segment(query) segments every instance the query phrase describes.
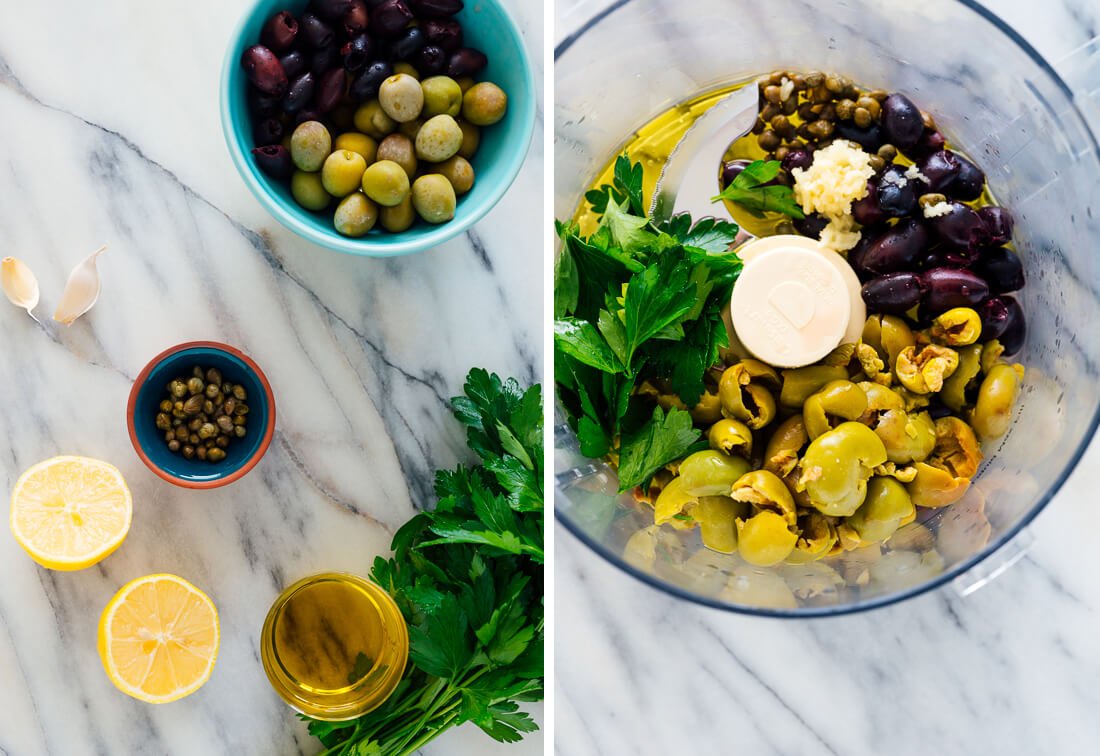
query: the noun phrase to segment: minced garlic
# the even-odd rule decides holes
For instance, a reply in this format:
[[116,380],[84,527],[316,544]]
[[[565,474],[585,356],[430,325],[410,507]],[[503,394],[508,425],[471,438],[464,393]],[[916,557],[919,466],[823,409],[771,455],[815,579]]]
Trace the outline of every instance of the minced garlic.
[[918,180],[922,181],[926,184],[931,184],[930,180],[921,172],[916,164],[914,164],[909,166],[905,173],[905,177],[911,180]]
[[952,212],[952,205],[945,201],[942,201],[935,204],[927,205],[923,208],[923,216],[927,219],[943,216]]
[[791,172],[794,179],[794,197],[806,214],[817,212],[830,221],[821,235],[822,243],[837,251],[847,251],[856,245],[860,238],[857,225],[851,216],[851,204],[867,195],[867,181],[875,174],[870,162],[871,156],[854,143],[844,140],[837,140],[828,146],[815,152],[811,166],[807,169],[794,168]]

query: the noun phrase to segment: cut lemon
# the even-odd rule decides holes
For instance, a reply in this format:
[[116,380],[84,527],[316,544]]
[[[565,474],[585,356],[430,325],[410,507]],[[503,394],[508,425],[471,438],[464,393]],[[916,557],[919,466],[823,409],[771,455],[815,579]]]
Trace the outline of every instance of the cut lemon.
[[133,580],[122,588],[104,609],[99,623],[98,648],[107,676],[119,690],[141,701],[158,704],[178,700],[198,690],[210,678],[218,653],[220,634],[217,610],[207,595],[186,580],[171,574],[156,574]]
[[97,564],[119,547],[129,531],[132,515],[131,494],[119,470],[109,463],[84,457],[59,456],[34,465],[19,478],[12,493],[10,524],[15,539],[35,561],[45,567],[58,570],[78,570]]

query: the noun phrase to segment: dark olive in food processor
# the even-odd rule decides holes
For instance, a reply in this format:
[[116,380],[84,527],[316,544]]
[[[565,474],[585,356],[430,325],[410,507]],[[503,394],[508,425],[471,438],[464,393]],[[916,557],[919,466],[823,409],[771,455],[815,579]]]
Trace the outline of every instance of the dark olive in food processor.
[[920,303],[922,292],[922,283],[919,275],[908,272],[897,272],[878,277],[864,284],[861,290],[862,298],[872,312],[895,314],[903,314]]
[[802,148],[791,148],[783,158],[781,162],[782,168],[789,172],[796,168],[806,170],[811,167],[813,160],[813,154],[810,149]]
[[294,50],[282,56],[279,60],[289,80],[293,80],[309,69],[309,64],[307,58],[301,51]]
[[876,152],[884,143],[882,132],[878,124],[872,123],[869,127],[861,128],[853,122],[843,121],[836,121],[834,128],[834,136],[858,143],[861,147],[870,152]]
[[358,102],[362,102],[377,96],[382,82],[394,72],[389,63],[381,61],[374,61],[352,82],[349,93],[352,98]]
[[373,33],[385,38],[393,38],[406,28],[409,23],[414,17],[409,8],[403,0],[386,0],[377,5],[369,15],[369,22],[370,28]]
[[295,170],[289,151],[280,144],[257,147],[252,150],[252,154],[258,166],[268,175],[274,178],[284,180],[290,178]]
[[916,264],[928,247],[930,239],[927,229],[920,223],[911,219],[907,219],[890,228],[869,242],[866,248],[860,252],[858,265],[869,273],[875,275],[905,270],[912,270],[916,268]]
[[925,128],[920,111],[913,102],[900,93],[892,93],[884,100],[881,106],[880,122],[887,141],[903,151],[917,144]]
[[942,192],[953,182],[960,172],[960,162],[955,153],[945,150],[939,150],[924,157],[917,163],[920,171],[928,180],[929,190],[933,192]]
[[921,136],[916,145],[910,148],[907,152],[913,157],[919,158],[944,149],[946,142],[944,135],[936,129],[929,128],[925,128]]
[[299,33],[305,44],[316,50],[326,47],[333,43],[335,36],[333,28],[312,12],[305,12],[299,20]]
[[852,204],[852,218],[858,223],[864,226],[872,226],[880,224],[886,221],[888,216],[878,204],[878,183],[872,180],[867,182],[865,196]]
[[273,52],[265,46],[255,45],[246,49],[242,57],[242,65],[250,82],[260,91],[271,96],[282,97],[286,92],[289,82],[280,62]]
[[970,160],[960,155],[955,155],[956,159],[959,165],[959,170],[953,181],[946,187],[946,191],[949,196],[964,201],[971,201],[977,199],[983,192],[986,178],[984,172]]
[[484,69],[488,61],[486,55],[479,50],[472,48],[462,48],[449,57],[446,66],[446,75],[456,79],[474,76]]
[[986,243],[993,245],[999,245],[1011,242],[1014,223],[1013,217],[1005,208],[997,206],[987,206],[979,209],[978,214],[981,219]]
[[924,193],[924,183],[918,179],[906,177],[904,173],[905,169],[897,165],[888,165],[877,180],[877,204],[881,211],[891,217],[904,217],[912,214],[916,208],[919,195]]
[[1008,307],[1004,299],[999,297],[989,297],[974,308],[980,317],[982,325],[981,338],[984,341],[999,339],[1004,332],[1008,325]]
[[1024,313],[1022,308],[1015,298],[1008,296],[1000,298],[1005,302],[1007,313],[1007,321],[1005,329],[999,338],[1006,356],[1011,356],[1017,353],[1022,347],[1026,338],[1026,322]]
[[1019,257],[1012,251],[1004,247],[987,247],[980,250],[972,270],[986,280],[993,292],[999,294],[1018,290],[1024,287],[1024,273],[1022,264]]
[[315,85],[315,78],[312,72],[306,72],[290,83],[286,96],[283,101],[282,108],[287,113],[296,113],[305,107],[313,97]]
[[944,244],[959,249],[967,249],[977,247],[984,239],[985,234],[984,225],[978,213],[971,208],[959,202],[951,202],[949,212],[930,218],[928,221],[934,233]]
[[736,159],[724,162],[720,178],[721,187],[725,188],[753,161],[747,159]]
[[454,54],[462,47],[463,37],[463,31],[461,25],[453,19],[443,20],[430,19],[424,22],[421,27],[428,42],[441,48],[449,54]]
[[261,31],[260,40],[262,45],[277,53],[283,53],[291,49],[298,32],[298,22],[289,11],[284,10],[273,15],[264,25]]
[[955,307],[975,307],[990,295],[989,285],[973,272],[963,269],[940,267],[926,271],[922,277],[925,289],[924,303],[932,314],[936,315]]
[[815,239],[820,239],[821,234],[828,223],[828,219],[818,213],[811,213],[800,219],[797,218],[792,221],[796,231],[801,235]]

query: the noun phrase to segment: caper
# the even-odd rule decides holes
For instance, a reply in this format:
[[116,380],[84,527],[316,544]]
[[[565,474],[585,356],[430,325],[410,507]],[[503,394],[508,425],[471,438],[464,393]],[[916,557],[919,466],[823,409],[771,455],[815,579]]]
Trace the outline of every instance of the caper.
[[204,370],[199,366],[193,366],[192,371],[192,376],[200,378],[204,377]]
[[173,452],[177,452],[180,450],[181,446],[180,442],[174,438],[169,440],[167,445],[169,450]]
[[781,139],[774,131],[766,130],[756,139],[761,149],[769,152],[777,148],[781,143]]
[[869,128],[873,122],[873,118],[869,110],[865,108],[857,106],[853,112],[853,120],[856,126],[860,128]]
[[196,450],[196,456],[201,460],[206,460],[208,449],[204,446],[198,446]]
[[[236,408],[236,415],[244,415],[248,414],[250,410],[247,404],[242,401],[237,403]],[[226,412],[227,415],[231,413]]]
[[205,423],[197,430],[199,438],[204,440],[216,436],[218,431],[217,426],[212,423]]
[[233,425],[231,417],[226,415],[222,415],[216,418],[216,425],[223,431],[228,432],[232,431]]
[[226,458],[226,452],[220,448],[213,448],[208,451],[206,455],[207,460],[211,462],[220,462]]
[[216,409],[212,400],[206,399],[203,404],[203,413],[209,416],[214,414]]
[[173,417],[172,422],[172,424],[171,422],[173,428],[180,426],[183,424],[183,420],[181,418]]
[[235,409],[237,405],[237,401],[234,397],[230,396],[225,401],[221,408],[223,413],[230,416],[235,414]]
[[173,380],[169,385],[169,390],[174,398],[181,399],[187,395],[188,391],[187,385],[181,380]]
[[195,454],[195,447],[189,444],[183,445],[182,452],[183,456],[187,459],[193,458]]
[[196,394],[188,398],[183,407],[184,413],[190,416],[196,415],[203,410],[205,398],[198,392],[194,392]]
[[189,430],[194,432],[198,432],[200,428],[204,425],[206,421],[200,417],[196,417],[189,422],[187,426]]
[[205,374],[205,379],[207,383],[222,384],[222,374],[217,368],[209,368]]
[[187,381],[187,385],[188,393],[192,395],[198,394],[202,392],[204,387],[204,384],[201,378],[193,377]]
[[159,405],[159,409],[163,412],[168,413],[172,411],[173,407],[173,403],[170,399],[166,399],[161,401]]
[[197,446],[201,440],[197,433],[192,433],[188,435],[187,441],[191,444]]
[[182,425],[177,427],[175,433],[176,438],[181,441],[187,441],[189,437],[189,429]]
[[219,435],[215,440],[216,446],[223,449],[228,447],[230,442],[230,436],[226,435]]
[[242,438],[246,435],[247,431],[243,424],[238,425],[234,420],[234,435],[238,438]]
[[245,416],[243,414],[239,414],[233,417],[233,422],[234,426],[241,426],[245,425],[247,421]]
[[243,402],[247,400],[247,393],[244,387],[240,385],[234,385],[231,391],[232,395],[238,400]]
[[171,418],[164,412],[156,414],[155,425],[158,430],[169,430],[171,427]]
[[218,385],[214,384],[208,384],[205,388],[204,393],[207,398],[213,400],[220,392]]

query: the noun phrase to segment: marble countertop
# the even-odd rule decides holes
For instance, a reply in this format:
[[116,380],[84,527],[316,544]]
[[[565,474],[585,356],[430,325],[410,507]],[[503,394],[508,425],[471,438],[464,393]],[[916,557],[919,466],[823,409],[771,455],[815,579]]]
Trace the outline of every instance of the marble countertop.
[[[1084,754],[1100,750],[1100,722],[1095,715],[1100,664],[1097,618],[1100,613],[1100,553],[1094,544],[1100,525],[1093,475],[1100,473],[1100,443],[1094,442],[1068,483],[1029,529],[1035,540],[1029,552],[1005,575],[964,598],[949,586],[904,603],[865,614],[805,622],[758,619],[718,611],[676,600],[631,578],[594,554],[559,525],[555,542],[556,752],[565,756],[731,753],[815,756],[819,754],[914,756],[927,753]],[[1100,32],[1100,9],[1095,0],[1069,0],[1045,5],[1042,15],[1023,0],[989,0],[985,5],[1013,25],[1050,60],[1057,60]],[[558,1],[556,44],[600,11],[632,0]]]
[[[258,657],[258,634],[268,607],[281,589],[302,576],[331,569],[366,574],[375,555],[386,552],[393,531],[420,507],[432,502],[433,471],[470,456],[448,403],[473,365],[531,382],[542,379],[542,137],[542,106],[526,166],[506,197],[471,233],[424,254],[385,261],[352,258],[316,248],[287,232],[266,214],[234,172],[218,125],[217,92],[223,53],[246,0],[175,3],[30,3],[2,0],[0,9],[0,170],[0,256],[15,255],[33,266],[44,291],[39,314],[49,319],[70,268],[103,242],[111,246],[100,262],[104,288],[97,308],[70,328],[39,324],[0,300],[1,487],[9,492],[21,470],[54,454],[85,454],[118,464],[134,492],[134,521],[124,547],[98,566],[75,574],[40,570],[19,548],[5,525],[0,532],[0,755],[19,756],[105,754],[310,754],[320,749],[268,685]],[[240,483],[210,492],[185,491],[162,482],[140,463],[126,435],[125,404],[132,381],[149,359],[168,346],[197,338],[225,341],[242,349],[264,367],[278,401],[278,430],[266,458]],[[138,702],[113,689],[95,649],[98,614],[123,583],[152,572],[175,572],[207,591],[219,607],[223,641],[214,675],[200,693],[159,708]],[[499,746],[471,725],[424,749],[424,754],[533,754],[542,752],[542,733],[517,746]],[[509,2],[523,30],[538,82],[542,80],[543,13],[535,3]]]

